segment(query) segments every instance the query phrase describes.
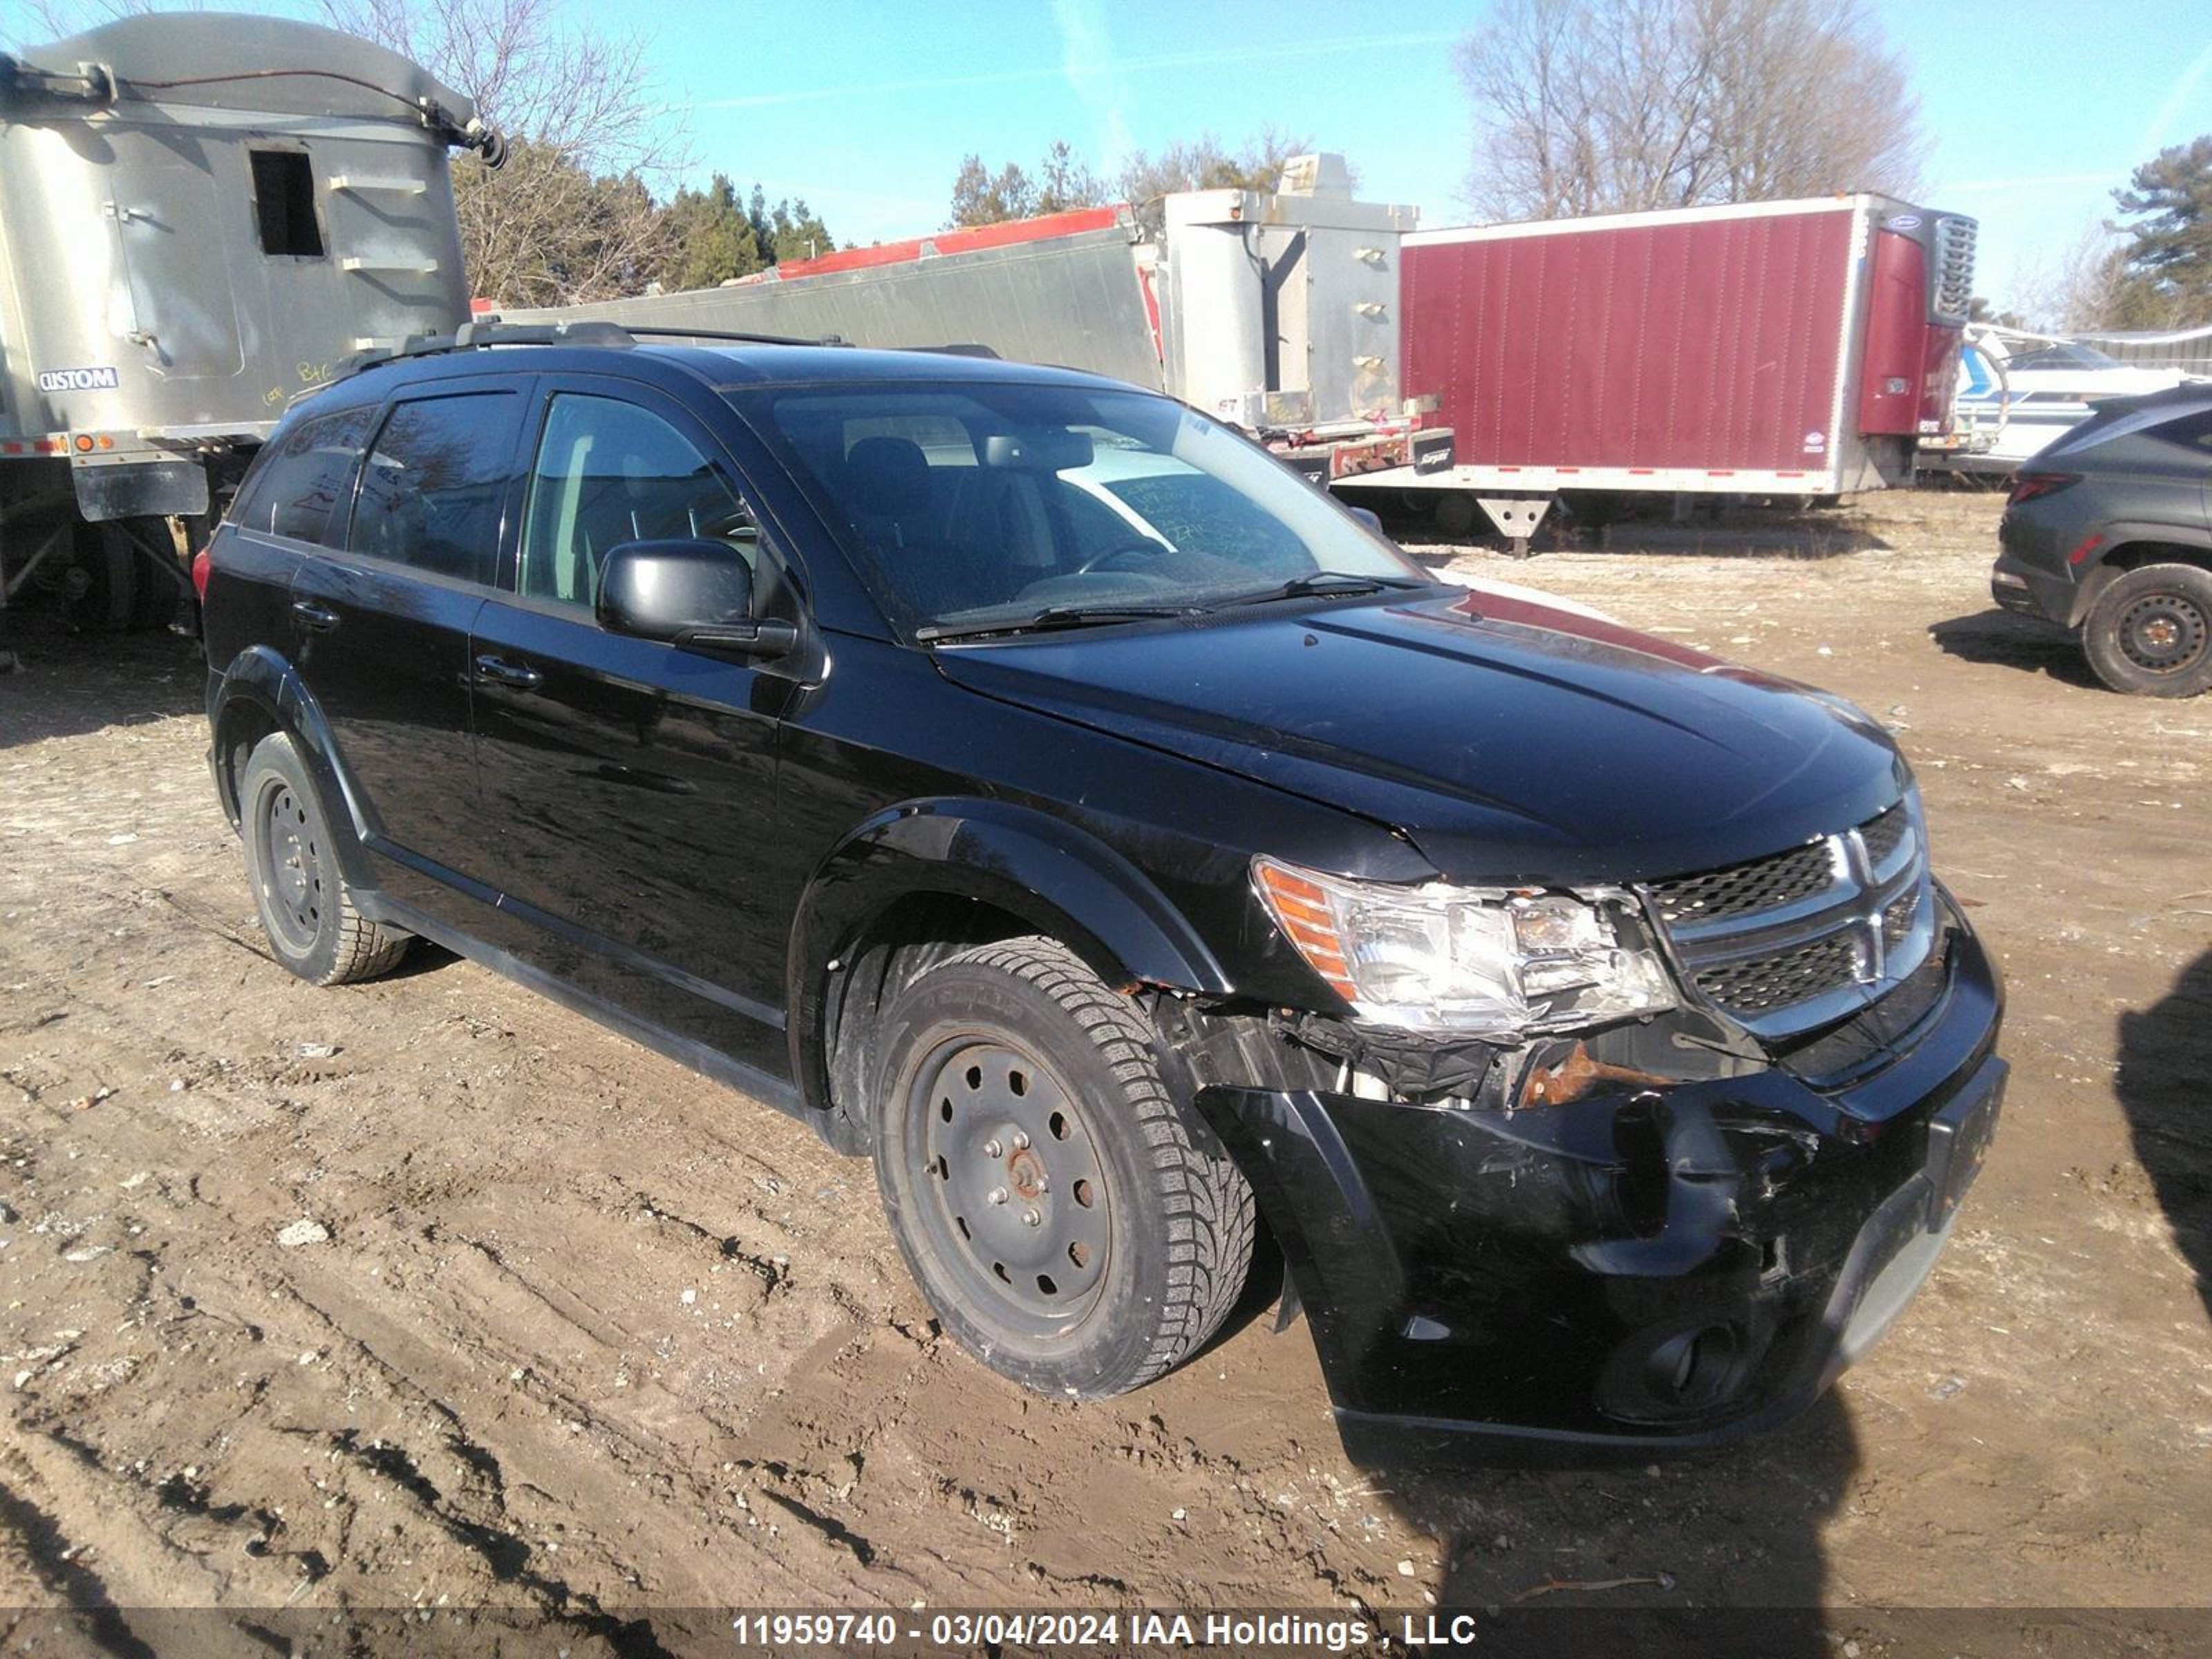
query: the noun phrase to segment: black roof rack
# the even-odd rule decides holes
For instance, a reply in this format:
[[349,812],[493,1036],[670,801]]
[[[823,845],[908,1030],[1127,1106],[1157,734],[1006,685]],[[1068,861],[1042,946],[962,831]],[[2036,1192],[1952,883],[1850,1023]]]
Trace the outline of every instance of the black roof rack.
[[811,338],[759,333],[663,326],[627,325],[605,320],[587,319],[548,324],[509,324],[494,320],[461,325],[452,335],[418,335],[407,337],[395,349],[379,348],[350,356],[337,364],[334,379],[343,379],[384,362],[501,346],[552,344],[624,349],[638,344],[641,337],[689,339],[784,346],[844,346],[847,343],[835,336]]

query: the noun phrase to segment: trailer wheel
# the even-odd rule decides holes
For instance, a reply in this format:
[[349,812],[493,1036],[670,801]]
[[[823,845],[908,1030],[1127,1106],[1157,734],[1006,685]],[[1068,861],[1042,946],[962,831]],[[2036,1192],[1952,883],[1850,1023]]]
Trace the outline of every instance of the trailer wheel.
[[72,630],[82,633],[122,632],[131,626],[140,580],[137,559],[127,538],[116,533],[114,526],[79,523],[74,528],[72,556],[59,575],[64,621]]
[[2126,693],[2167,697],[2191,696],[2212,689],[2212,571],[2178,562],[2162,562],[2129,570],[2109,583],[2094,605],[2081,630],[2084,651],[2092,669],[2108,687]]
[[1245,1284],[1255,1237],[1253,1196],[1241,1172],[1162,1080],[1149,1024],[1063,945],[1040,936],[981,945],[939,964],[896,994],[880,1017],[882,1063],[874,1092],[877,1171],[890,1222],[911,1272],[950,1333],[986,1365],[1048,1395],[1100,1399],[1148,1383],[1188,1357],[1218,1328]]
[[1458,536],[1468,534],[1474,530],[1476,520],[1476,507],[1474,498],[1465,491],[1452,490],[1437,493],[1432,512],[1433,520],[1438,531],[1447,535]]

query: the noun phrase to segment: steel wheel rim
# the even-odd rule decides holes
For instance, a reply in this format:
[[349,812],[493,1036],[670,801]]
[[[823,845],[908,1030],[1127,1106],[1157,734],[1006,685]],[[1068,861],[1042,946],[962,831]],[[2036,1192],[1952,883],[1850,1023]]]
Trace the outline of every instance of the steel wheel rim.
[[288,782],[274,778],[264,787],[256,816],[261,905],[264,918],[282,945],[296,956],[311,951],[319,935],[325,896],[320,842],[302,799]]
[[904,1151],[917,1192],[920,1218],[941,1261],[975,1306],[1012,1334],[1036,1340],[1063,1334],[1089,1314],[1103,1292],[1109,1254],[1111,1203],[1103,1164],[1080,1105],[1054,1073],[1033,1054],[994,1035],[969,1033],[941,1041],[915,1070],[906,1104]]
[[2119,619],[2118,635],[2121,650],[2134,665],[2153,673],[2171,674],[2185,671],[2203,659],[2212,639],[2212,619],[2185,594],[2156,592],[2142,596],[2129,605]]

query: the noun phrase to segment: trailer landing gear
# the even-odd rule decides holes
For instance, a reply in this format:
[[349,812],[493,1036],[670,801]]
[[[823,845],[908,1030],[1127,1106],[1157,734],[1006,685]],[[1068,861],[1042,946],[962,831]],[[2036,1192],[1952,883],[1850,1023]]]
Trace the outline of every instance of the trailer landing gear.
[[1510,538],[1509,556],[1519,560],[1531,556],[1530,539],[1545,516],[1551,504],[1549,498],[1478,497],[1480,507],[1499,534]]

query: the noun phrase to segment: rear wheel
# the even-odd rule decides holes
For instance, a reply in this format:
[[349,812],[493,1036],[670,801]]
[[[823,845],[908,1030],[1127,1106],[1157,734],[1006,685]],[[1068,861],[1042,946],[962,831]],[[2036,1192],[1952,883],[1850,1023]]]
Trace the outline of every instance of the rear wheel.
[[2196,566],[2171,562],[2143,566],[2119,575],[2100,593],[2082,627],[2081,638],[2087,661],[2100,680],[2114,690],[2134,694],[2174,697],[2195,696],[2212,688],[2212,572]]
[[944,962],[896,994],[882,1016],[881,1065],[875,1097],[876,1168],[888,1214],[910,1269],[950,1333],[989,1367],[1041,1392],[1099,1398],[1150,1382],[1189,1355],[1218,1329],[1244,1285],[1255,1227],[1250,1192],[1240,1172],[1163,1083],[1147,1024],[1061,944],[1035,936],[980,946]]
[[64,617],[70,629],[84,633],[122,632],[131,628],[137,608],[140,578],[137,558],[128,540],[111,526],[79,522],[72,531],[73,550],[59,576]]
[[397,966],[411,936],[369,920],[360,913],[338,866],[327,815],[289,736],[279,732],[264,738],[253,749],[240,784],[241,827],[249,878],[262,925],[276,960],[296,975],[315,985],[327,986],[371,978]]

